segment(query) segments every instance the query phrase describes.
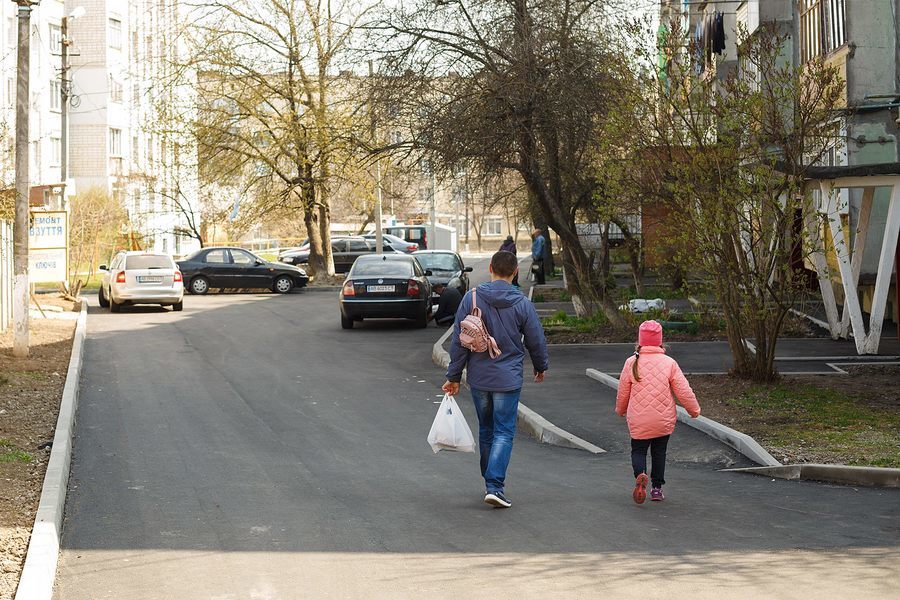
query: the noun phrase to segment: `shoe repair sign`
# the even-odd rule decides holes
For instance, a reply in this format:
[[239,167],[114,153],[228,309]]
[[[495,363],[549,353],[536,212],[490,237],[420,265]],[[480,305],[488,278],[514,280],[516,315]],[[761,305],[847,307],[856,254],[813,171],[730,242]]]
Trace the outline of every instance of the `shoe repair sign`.
[[65,281],[67,277],[68,239],[68,213],[64,211],[47,211],[33,210],[31,214],[29,233],[29,280],[33,283],[56,283]]

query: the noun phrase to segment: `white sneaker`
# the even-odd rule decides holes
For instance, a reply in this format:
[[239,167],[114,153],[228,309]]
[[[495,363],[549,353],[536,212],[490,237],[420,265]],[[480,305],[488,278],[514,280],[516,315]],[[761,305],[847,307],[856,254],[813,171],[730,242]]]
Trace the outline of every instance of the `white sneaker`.
[[487,493],[484,498],[484,502],[495,507],[500,508],[507,508],[511,507],[511,503],[505,496],[502,492],[494,492],[492,493]]

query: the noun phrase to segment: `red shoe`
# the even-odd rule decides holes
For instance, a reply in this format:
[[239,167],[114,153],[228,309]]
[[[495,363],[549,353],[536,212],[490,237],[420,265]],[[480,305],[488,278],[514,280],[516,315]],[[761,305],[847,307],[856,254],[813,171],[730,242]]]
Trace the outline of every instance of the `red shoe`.
[[633,499],[635,503],[642,504],[646,501],[647,493],[647,487],[649,479],[646,473],[640,473],[635,480],[635,486],[633,490]]

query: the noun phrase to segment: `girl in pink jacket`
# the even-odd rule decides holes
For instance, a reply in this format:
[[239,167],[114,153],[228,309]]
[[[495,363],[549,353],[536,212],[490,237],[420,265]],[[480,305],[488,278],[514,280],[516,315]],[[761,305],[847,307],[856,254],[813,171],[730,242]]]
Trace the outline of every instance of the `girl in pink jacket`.
[[651,452],[652,463],[650,496],[652,501],[662,501],[667,442],[674,429],[677,418],[675,399],[679,401],[693,418],[700,416],[700,408],[695,395],[676,361],[666,355],[662,345],[662,326],[656,321],[645,321],[640,326],[638,343],[635,354],[627,359],[619,379],[616,412],[619,416],[627,416],[632,448],[631,456],[635,480],[633,500],[640,504],[646,500],[648,479],[647,472],[647,449]]

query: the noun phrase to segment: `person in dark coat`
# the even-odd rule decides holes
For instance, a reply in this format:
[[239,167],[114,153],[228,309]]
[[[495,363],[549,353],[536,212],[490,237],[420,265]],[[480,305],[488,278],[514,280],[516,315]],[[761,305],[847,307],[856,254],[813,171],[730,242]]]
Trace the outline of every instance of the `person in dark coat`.
[[[517,247],[513,238],[510,234],[502,244],[499,250],[509,252],[516,256],[517,252]],[[518,276],[518,271],[517,271],[512,281],[512,285],[518,288],[519,287]]]
[[457,310],[461,303],[463,297],[459,290],[455,287],[447,286],[442,292],[439,300],[438,307],[434,319],[437,326],[448,326],[453,324]]

